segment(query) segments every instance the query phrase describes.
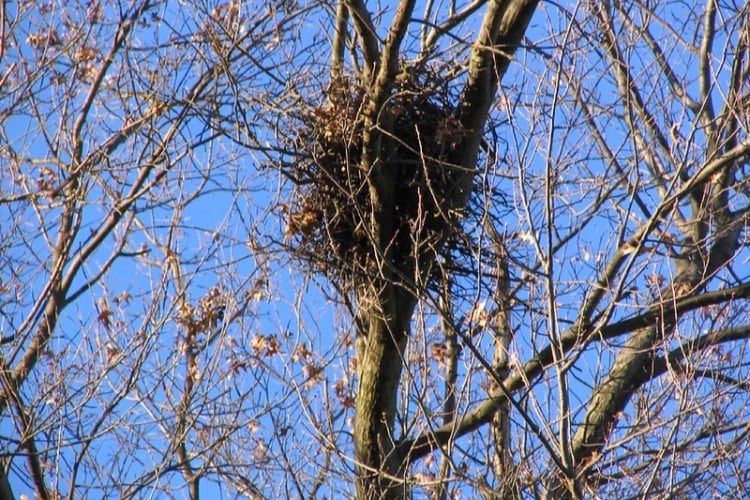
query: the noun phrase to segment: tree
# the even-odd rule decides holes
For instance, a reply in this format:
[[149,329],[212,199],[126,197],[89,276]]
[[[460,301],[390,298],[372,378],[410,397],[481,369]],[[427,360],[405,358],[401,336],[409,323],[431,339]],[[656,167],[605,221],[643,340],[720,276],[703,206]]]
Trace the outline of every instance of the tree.
[[388,8],[356,0],[336,3],[179,3],[142,1],[104,5],[2,4],[3,45],[0,60],[2,187],[0,314],[2,318],[0,428],[5,448],[0,480],[3,498],[25,490],[43,498],[221,492],[246,496],[310,497],[354,492],[361,498],[397,498],[419,492],[434,496],[537,497],[729,495],[743,491],[750,457],[747,355],[749,278],[745,232],[748,211],[750,6],[709,0],[702,6],[666,3],[580,2],[567,7],[522,0],[436,3],[403,0]]
[[[302,208],[313,212],[321,227],[322,245],[329,248],[337,259],[332,266],[342,292],[353,295],[356,302],[358,386],[353,440],[358,464],[357,494],[360,498],[397,497],[405,495],[408,450],[400,449],[394,433],[398,391],[414,309],[438,271],[439,257],[451,246],[445,241],[458,232],[457,214],[464,212],[470,197],[483,132],[498,84],[520,42],[537,2],[521,1],[488,4],[470,56],[461,94],[452,100],[450,78],[430,67],[438,47],[436,29],[422,41],[415,61],[405,61],[401,52],[417,2],[404,0],[393,13],[391,24],[381,44],[372,17],[364,2],[342,2],[337,12],[335,48],[331,68],[331,101],[313,124],[312,177],[316,196],[308,196]],[[352,20],[361,59],[351,80],[343,75],[343,45],[348,37],[347,18]],[[445,23],[451,24],[471,11],[451,15]],[[336,186],[333,194],[321,191],[332,184]],[[341,112],[350,122],[340,127]]]

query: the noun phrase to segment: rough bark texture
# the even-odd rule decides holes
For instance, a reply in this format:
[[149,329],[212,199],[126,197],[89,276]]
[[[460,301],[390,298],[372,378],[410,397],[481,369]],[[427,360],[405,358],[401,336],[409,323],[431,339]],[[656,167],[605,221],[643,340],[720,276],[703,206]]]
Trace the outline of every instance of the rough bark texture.
[[366,313],[364,319],[369,328],[367,333],[358,344],[358,359],[360,364],[354,439],[357,456],[361,464],[358,469],[358,494],[361,498],[400,497],[405,493],[405,485],[397,480],[403,476],[405,464],[395,451],[396,438],[393,434],[393,425],[396,413],[396,399],[402,368],[403,355],[408,335],[410,319],[414,308],[414,299],[405,296],[390,285],[384,304],[385,311],[374,310]]
[[[370,90],[370,99],[364,113],[363,150],[359,168],[370,173],[367,178],[371,210],[369,222],[370,226],[372,265],[368,270],[371,282],[357,291],[357,300],[360,308],[359,323],[363,328],[357,342],[357,354],[359,365],[359,385],[356,402],[357,409],[354,433],[355,450],[359,464],[357,470],[357,493],[360,498],[400,497],[404,495],[404,483],[397,480],[403,476],[403,462],[394,453],[393,423],[395,418],[397,393],[402,367],[403,354],[415,300],[398,286],[393,257],[393,242],[396,232],[394,187],[398,165],[386,160],[388,138],[382,131],[391,131],[392,122],[385,107],[398,67],[398,51],[414,6],[414,1],[404,1],[399,6],[389,33],[376,64],[373,47],[378,46],[369,16],[362,3],[352,2],[350,7],[357,31],[365,48],[366,66],[374,77]],[[406,276],[412,276],[408,269],[403,269]]]

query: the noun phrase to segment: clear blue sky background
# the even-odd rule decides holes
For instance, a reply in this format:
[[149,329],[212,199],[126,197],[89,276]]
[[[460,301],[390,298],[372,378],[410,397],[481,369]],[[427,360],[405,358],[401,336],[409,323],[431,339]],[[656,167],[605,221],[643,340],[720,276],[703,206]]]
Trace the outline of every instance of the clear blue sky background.
[[[257,171],[269,158],[246,150],[224,137],[205,144],[206,124],[195,118],[179,142],[196,144],[178,164],[187,177],[182,185],[171,179],[164,189],[194,189],[210,171],[207,192],[179,214],[180,231],[172,236],[186,266],[188,299],[195,302],[216,285],[228,293],[227,327],[200,359],[208,379],[201,382],[218,404],[195,408],[202,426],[238,423],[246,429],[235,444],[236,457],[257,462],[258,481],[270,488],[263,492],[270,497],[296,495],[288,481],[268,482],[274,473],[253,453],[265,445],[276,459],[282,454],[303,477],[312,478],[320,465],[307,462],[324,433],[351,458],[350,436],[352,408],[336,407],[334,421],[324,422],[326,400],[334,399],[337,382],[350,392],[355,382],[349,363],[353,353],[343,340],[352,335],[350,318],[323,277],[311,277],[276,245],[266,258],[251,247],[284,240],[285,217],[282,203],[292,189],[274,170]],[[591,152],[582,114],[571,102],[572,91],[562,82],[559,87],[561,103],[553,121],[548,103],[558,67],[543,55],[556,53],[568,23],[555,6],[542,5],[527,34],[538,50],[522,51],[503,82],[493,117],[498,126],[487,137],[502,159],[487,166],[487,181],[506,196],[492,211],[503,215],[501,231],[521,236],[509,240],[514,257],[526,265],[535,263],[534,246],[522,236],[529,233],[528,215],[539,228],[544,228],[541,175],[548,163],[564,170],[556,212],[556,242],[581,221],[596,192],[580,178],[612,175],[610,166]],[[135,391],[119,404],[106,424],[116,426],[117,441],[105,436],[94,441],[97,460],[113,460],[112,476],[136,477],[168,460],[165,430],[174,424],[174,413],[159,414],[161,402],[173,405],[185,372],[177,352],[182,334],[168,301],[175,283],[161,283],[162,269],[139,259],[122,259],[107,275],[65,312],[49,349],[62,356],[42,361],[29,384],[44,380],[45,366],[85,371],[94,340],[126,350],[136,341],[130,336],[152,305],[152,289],[164,289],[158,317],[164,319],[146,363],[174,363],[165,380],[143,378],[141,386],[155,390],[147,399]],[[609,206],[582,233],[558,250],[555,261],[560,305],[558,312],[561,330],[575,318],[587,289],[614,249],[620,221],[612,214],[633,210],[631,228],[642,220],[631,206]],[[294,82],[309,70],[311,88],[298,88],[303,96],[316,89],[329,58],[326,42],[331,33],[331,9],[319,9],[306,16],[295,41],[266,42],[262,63],[278,80]],[[158,12],[163,20],[139,31],[144,46],[166,42],[177,31],[192,33],[200,16],[184,4],[168,3]],[[3,249],[6,257],[31,266],[36,252],[40,268],[49,263],[33,211],[27,208],[16,231],[2,226],[2,234],[29,234],[27,241]],[[569,374],[574,408],[586,401],[592,383],[609,364],[615,349],[590,350]],[[5,141],[36,159],[50,157],[31,116],[20,114],[4,118]],[[513,319],[517,326],[516,354],[522,362],[549,342],[544,315],[519,314]],[[590,65],[590,78],[599,82],[588,87],[599,103],[616,105],[616,91],[593,56],[570,52],[562,57],[570,67]],[[435,409],[440,398],[424,380],[440,372],[435,362],[424,365],[431,370],[409,372],[404,387],[404,408],[419,412],[414,395],[424,389],[426,407]],[[38,416],[59,421],[59,434],[72,443],[53,454],[61,470],[67,470],[80,447],[74,443],[76,430],[68,425],[71,416],[55,412],[52,404]],[[426,305],[423,322],[417,320],[411,357],[428,356],[429,345],[442,341],[436,317]],[[99,394],[74,416],[93,420],[101,410],[97,403],[106,402],[126,380],[127,371],[114,371],[98,387]],[[468,387],[462,409],[472,408],[486,381],[467,352],[462,359],[461,380]],[[132,325],[108,329],[98,320],[103,296],[112,301],[126,290],[134,299],[117,307],[115,320]],[[653,265],[640,258],[630,286],[647,292],[646,276],[671,275],[666,258]],[[0,333],[9,335],[29,308],[31,296],[14,305],[4,302]],[[278,140],[264,127],[273,114],[257,115],[253,99],[273,98],[268,96],[240,95],[259,127],[253,131],[260,144]],[[143,216],[165,244],[174,207],[165,205]],[[632,154],[632,141],[621,122],[612,119],[606,138],[624,157]],[[328,483],[334,491],[320,491],[329,498],[351,490],[345,472],[353,468],[353,461],[334,457],[333,468],[342,474]],[[45,276],[22,267],[0,271],[3,285],[31,275],[24,286],[37,291]],[[10,475],[15,494],[32,496],[24,463],[16,458]],[[491,299],[488,283],[466,279],[476,295],[461,304],[461,313],[468,316],[473,305]],[[279,338],[281,354],[258,357],[249,342],[256,338]],[[90,206],[84,213],[82,239],[98,227],[108,207]],[[106,259],[115,241],[110,240],[95,254],[76,284],[83,284]],[[176,92],[184,92],[198,74],[183,66],[180,73],[167,75]],[[100,142],[120,122],[110,117],[88,132],[91,145]],[[10,452],[18,435],[7,413],[0,420],[0,434]],[[681,134],[689,137],[696,124],[676,107],[671,112]],[[165,256],[137,230],[127,248],[135,252],[144,242],[152,247],[151,258],[159,262]],[[554,384],[547,378],[532,391],[537,402],[554,400]],[[554,403],[536,410],[527,398],[530,413],[543,422],[556,419]],[[225,485],[212,483],[209,475],[201,490],[210,499],[226,494]],[[178,497],[186,496],[179,471],[171,471],[158,481],[175,485]],[[614,315],[635,313],[644,295],[633,294]],[[9,50],[1,67],[34,50],[27,46]],[[520,291],[519,299],[539,305],[540,295],[529,286]],[[0,205],[0,226],[17,218],[11,205]],[[41,83],[39,89],[53,107],[59,88]],[[520,186],[532,197],[531,215],[521,211]],[[310,365],[323,368],[323,379],[307,386]],[[2,192],[16,192],[15,179],[0,173]],[[117,455],[138,436],[140,440],[127,462]],[[71,386],[60,390],[75,399],[81,389],[71,371]],[[482,352],[491,353],[489,332],[475,340]],[[632,57],[633,69],[646,71],[652,62]],[[23,19],[30,34],[43,16]],[[303,345],[313,353],[308,360],[295,359]],[[256,82],[274,83],[268,75],[258,71]],[[138,497],[160,497],[159,493],[143,489]],[[629,196],[622,191],[612,198],[626,204]],[[658,194],[646,189],[644,196],[654,203]],[[675,50],[670,56],[679,68],[681,53]],[[294,66],[274,67],[286,59],[297,61]],[[246,305],[240,317],[229,325],[229,318]],[[470,39],[476,19],[462,32]],[[231,367],[236,360],[248,362],[235,372]],[[672,15],[679,20],[683,8],[675,5]],[[39,167],[29,165],[27,175],[38,175]],[[52,220],[57,210],[53,208],[44,216]],[[431,470],[434,466],[419,464],[417,470]],[[51,108],[48,119],[54,121],[58,114]],[[686,82],[687,90],[695,90],[696,82]],[[233,408],[233,401],[242,401],[244,408]],[[55,6],[61,17],[67,7]],[[96,482],[84,472],[80,479]],[[257,88],[239,89],[252,95]],[[196,450],[201,439],[192,435]]]

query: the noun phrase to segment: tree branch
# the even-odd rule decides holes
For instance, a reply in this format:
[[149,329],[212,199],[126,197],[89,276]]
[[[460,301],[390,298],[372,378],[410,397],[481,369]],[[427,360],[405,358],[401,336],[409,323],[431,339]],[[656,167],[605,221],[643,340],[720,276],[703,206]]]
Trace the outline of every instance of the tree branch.
[[366,73],[366,77],[369,78],[374,74],[376,64],[379,57],[379,43],[375,29],[369,12],[363,0],[344,0],[348,6],[360,44],[362,50]]
[[[455,423],[444,425],[433,432],[426,433],[413,439],[403,441],[398,447],[413,461],[420,459],[434,449],[444,445],[451,439],[460,437],[490,422],[498,408],[507,399],[505,395],[515,393],[540,376],[554,362],[552,347],[548,346],[540,351],[536,357],[526,363],[520,373],[511,374],[497,390],[493,391],[489,398],[474,409],[468,412]],[[575,347],[592,340],[602,340],[614,338],[650,325],[660,318],[671,317],[704,307],[732,300],[750,298],[750,283],[731,288],[689,297],[683,297],[673,301],[659,303],[652,305],[648,312],[630,319],[597,328],[591,328],[585,331],[570,330],[561,335],[560,342],[563,352],[568,352]]]
[[343,73],[344,59],[344,54],[348,35],[347,28],[349,13],[345,0],[339,0],[337,5],[333,39],[332,46],[330,76],[332,82],[340,79]]
[[470,194],[481,141],[490,106],[494,100],[498,85],[507,70],[513,55],[518,48],[539,0],[518,0],[490,2],[471,53],[469,64],[468,77],[459,106],[458,115],[465,136],[457,147],[450,161],[459,171],[449,211],[459,211],[463,210]]

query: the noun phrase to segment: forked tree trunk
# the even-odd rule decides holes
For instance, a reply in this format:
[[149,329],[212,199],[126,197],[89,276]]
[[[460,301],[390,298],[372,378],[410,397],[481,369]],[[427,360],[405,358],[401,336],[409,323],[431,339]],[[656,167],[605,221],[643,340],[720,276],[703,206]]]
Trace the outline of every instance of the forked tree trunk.
[[[402,498],[408,495],[408,486],[404,480],[408,464],[405,457],[399,455],[394,428],[397,397],[409,327],[418,298],[399,284],[404,277],[411,281],[417,268],[421,273],[430,265],[418,266],[407,258],[395,262],[392,256],[399,217],[394,191],[400,166],[392,161],[394,136],[387,105],[399,68],[401,44],[413,16],[414,0],[402,0],[396,9],[388,35],[382,43],[377,37],[375,27],[364,1],[344,0],[363,55],[368,102],[363,112],[362,154],[359,163],[360,171],[366,172],[371,212],[368,222],[374,260],[378,262],[377,269],[370,269],[370,281],[366,289],[357,291],[359,337],[356,342],[359,368],[359,387],[356,402],[354,437],[357,465],[357,494],[359,498]],[[445,213],[454,214],[464,210],[471,194],[482,134],[499,82],[522,38],[538,0],[489,1],[472,51],[464,94],[456,107],[456,117],[465,136],[449,155],[445,164],[454,167],[455,180],[440,209]],[[341,41],[345,35],[343,17],[346,11],[339,8],[335,41]],[[449,223],[431,245],[431,252],[439,247],[451,228]],[[340,55],[334,55],[333,78],[340,70]],[[421,251],[415,247],[412,256]]]

